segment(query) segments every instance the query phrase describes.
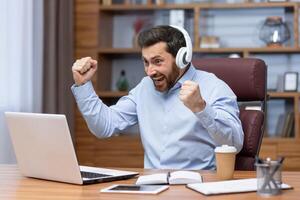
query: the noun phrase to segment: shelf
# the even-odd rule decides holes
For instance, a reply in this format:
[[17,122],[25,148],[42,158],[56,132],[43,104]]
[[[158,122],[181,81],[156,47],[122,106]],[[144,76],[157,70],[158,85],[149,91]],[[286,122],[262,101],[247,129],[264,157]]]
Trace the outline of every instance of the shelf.
[[246,51],[247,51],[251,53],[273,53],[275,52],[280,53],[298,53],[296,52],[300,53],[300,48],[294,47],[283,47],[273,48],[267,47],[263,47],[261,48],[243,48],[245,52]]
[[[271,98],[293,98],[300,97],[300,93],[298,92],[268,92],[268,94],[270,97]],[[106,98],[118,98],[128,94],[128,92],[114,91],[100,91],[96,93],[101,97]]]
[[128,94],[128,92],[116,91],[99,91],[96,93],[100,96],[98,97],[105,98],[119,98]]
[[268,92],[269,97],[272,98],[295,98],[299,97],[300,93],[298,92]]
[[245,9],[266,8],[274,8],[278,7],[291,8],[295,7],[299,4],[295,2],[262,2],[260,3],[231,3],[233,4],[227,3],[202,3],[194,4],[171,4],[155,5],[143,4],[145,5],[124,4],[125,5],[120,4],[110,5],[100,5],[99,8],[102,11],[126,11],[147,10],[172,9],[193,9],[197,8],[204,9],[240,9],[244,8]]
[[286,138],[282,137],[263,137],[263,142],[270,143],[286,142],[293,142],[295,141],[295,137]]
[[[280,47],[276,48],[264,47],[260,47],[256,48],[195,48],[192,50],[196,53],[241,53],[245,52],[250,53],[295,53],[300,53],[300,48],[292,47]],[[140,50],[135,48],[100,48],[97,53],[106,54],[133,54],[140,53]]]
[[258,47],[256,48],[196,48],[195,47],[194,52],[207,53],[227,53],[234,52],[241,53],[245,52],[252,53],[275,53],[273,52],[282,53],[293,53],[297,52],[300,53],[300,48],[290,47],[280,47],[276,48],[264,47]]
[[105,5],[100,5],[99,8],[100,11],[133,11],[142,10],[140,11],[147,10],[155,10],[172,9],[193,9],[200,4],[187,4],[177,5],[173,4],[155,5],[143,5],[127,4],[121,5],[123,4],[114,4],[116,5],[103,6]]
[[134,48],[100,48],[98,51],[98,53],[105,54],[134,54],[142,52],[138,49]]

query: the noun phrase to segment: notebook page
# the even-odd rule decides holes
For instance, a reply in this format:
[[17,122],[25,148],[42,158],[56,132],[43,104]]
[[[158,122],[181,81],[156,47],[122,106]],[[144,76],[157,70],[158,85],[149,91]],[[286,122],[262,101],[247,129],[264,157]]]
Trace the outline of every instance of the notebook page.
[[[234,193],[247,192],[256,191],[257,189],[257,180],[256,178],[252,178],[250,179],[230,180],[229,181],[209,182],[204,183],[188,184],[187,187],[204,194],[206,195],[217,194]],[[292,188],[292,187],[286,184],[282,184],[282,189],[287,189]]]

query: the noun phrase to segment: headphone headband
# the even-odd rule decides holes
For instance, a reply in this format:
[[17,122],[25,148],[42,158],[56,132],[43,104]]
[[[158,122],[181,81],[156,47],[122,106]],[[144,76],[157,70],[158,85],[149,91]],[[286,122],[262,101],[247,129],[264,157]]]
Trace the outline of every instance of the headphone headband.
[[185,67],[191,62],[192,58],[192,42],[190,37],[188,33],[184,28],[177,26],[172,25],[170,26],[180,31],[183,35],[185,40],[186,46],[187,47],[181,47],[178,51],[176,57],[176,64],[179,68],[183,68]]

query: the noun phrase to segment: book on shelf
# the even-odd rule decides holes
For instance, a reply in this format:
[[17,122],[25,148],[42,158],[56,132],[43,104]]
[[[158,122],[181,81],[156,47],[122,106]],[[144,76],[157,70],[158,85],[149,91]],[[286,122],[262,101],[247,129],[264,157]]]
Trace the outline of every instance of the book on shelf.
[[275,130],[275,136],[280,136],[282,137],[283,130],[285,122],[286,116],[288,114],[283,113],[285,114],[280,114],[278,118],[277,123]]
[[245,110],[249,110],[262,111],[262,107],[259,105],[256,106],[252,105],[248,105],[250,106],[245,106]]
[[202,182],[202,178],[200,174],[198,172],[188,171],[173,171],[175,172],[160,173],[148,175],[139,176],[139,177],[136,182],[137,185],[158,184],[183,184],[196,183],[200,183]]
[[294,121],[294,113],[292,112],[291,111],[288,115],[288,119],[286,131],[284,134],[284,137],[292,137],[293,133]]
[[280,115],[279,115],[277,124],[276,129],[276,136],[283,137],[291,137],[293,136],[294,126],[294,112],[286,112],[288,113],[284,113]]
[[185,18],[185,14],[184,10],[170,10],[170,16],[169,21],[170,25],[173,25],[184,28]]
[[283,74],[282,76],[281,74],[277,76],[277,83],[276,92],[283,92],[284,90],[283,91],[284,85]]

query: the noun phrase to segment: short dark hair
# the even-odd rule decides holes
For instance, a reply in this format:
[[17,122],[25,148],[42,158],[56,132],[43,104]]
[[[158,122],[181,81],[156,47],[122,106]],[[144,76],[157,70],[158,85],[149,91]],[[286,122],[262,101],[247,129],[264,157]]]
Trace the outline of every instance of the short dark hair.
[[181,47],[185,47],[186,45],[185,39],[183,33],[177,29],[170,26],[162,25],[161,26],[157,26],[143,31],[139,33],[138,38],[138,44],[140,48],[143,48],[151,46],[159,42],[166,42],[167,47],[166,51],[173,55],[174,57],[175,58],[178,51]]

